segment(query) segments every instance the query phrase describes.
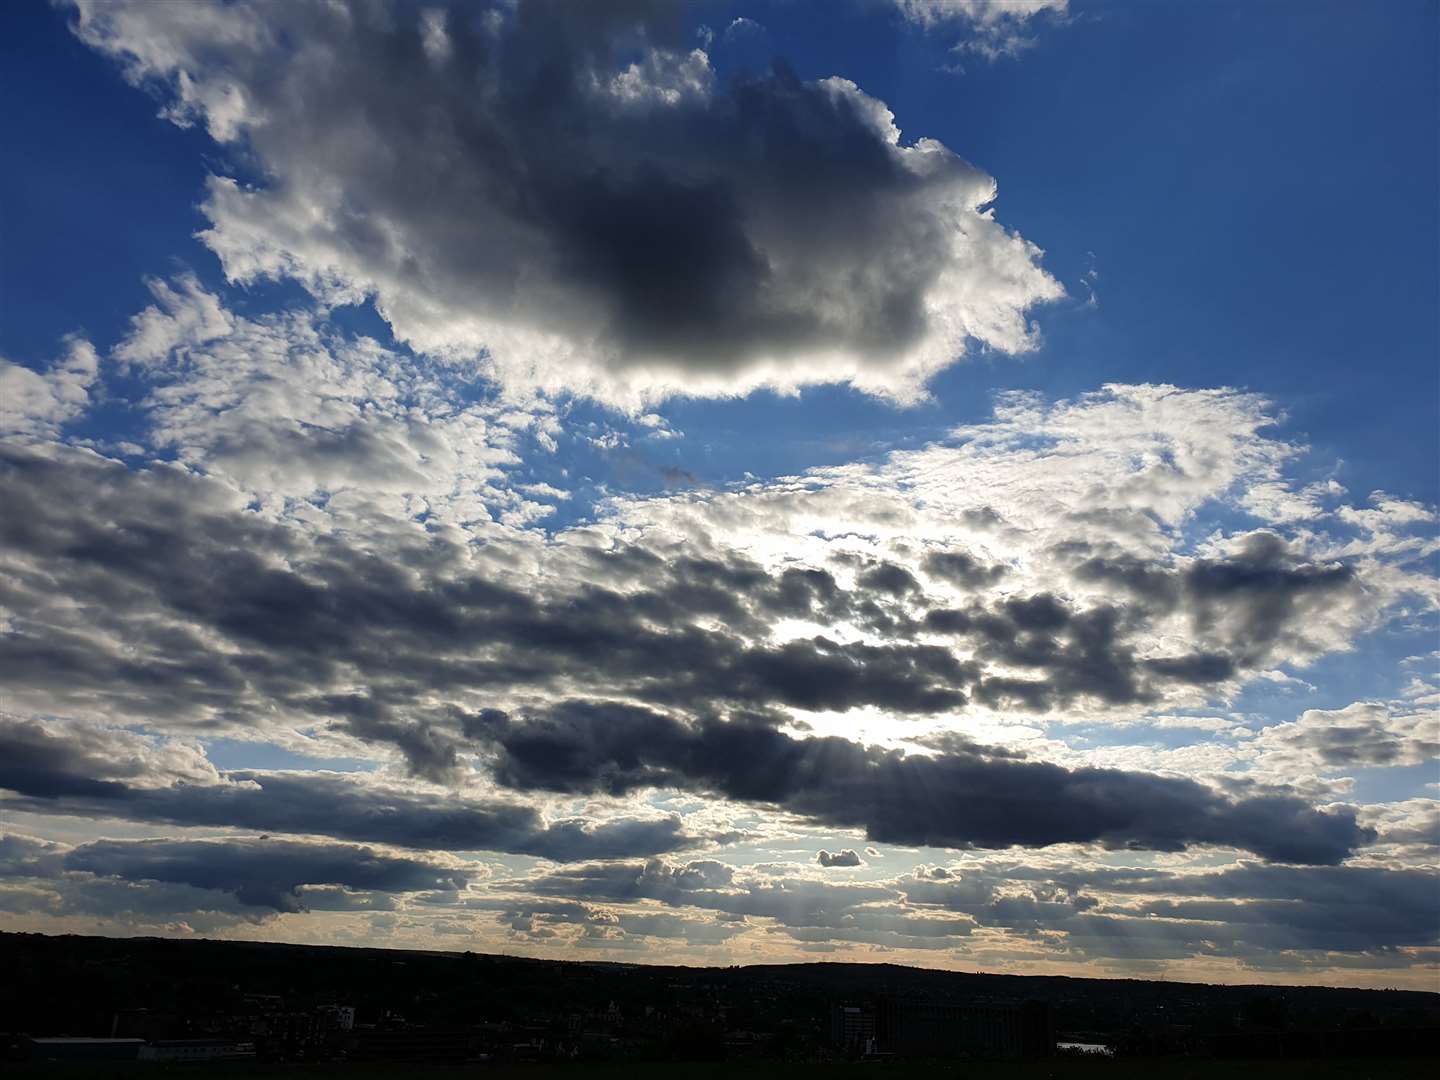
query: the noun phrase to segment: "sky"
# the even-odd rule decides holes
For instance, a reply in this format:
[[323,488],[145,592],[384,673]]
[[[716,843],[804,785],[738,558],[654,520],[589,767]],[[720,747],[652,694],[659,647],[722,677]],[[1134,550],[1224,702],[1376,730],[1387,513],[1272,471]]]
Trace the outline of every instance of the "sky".
[[580,4],[66,0],[3,6],[0,116],[0,792],[0,929],[219,937],[689,964],[846,960],[1001,972],[1440,989],[1440,543],[1439,7],[1435,4],[886,0]]

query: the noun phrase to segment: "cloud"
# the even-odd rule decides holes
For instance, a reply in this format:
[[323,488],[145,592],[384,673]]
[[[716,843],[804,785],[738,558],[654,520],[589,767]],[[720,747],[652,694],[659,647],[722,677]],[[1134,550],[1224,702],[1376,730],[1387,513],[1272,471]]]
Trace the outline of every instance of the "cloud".
[[[878,880],[848,883],[768,875],[762,868],[738,869],[681,889],[674,882],[686,873],[684,866],[653,860],[568,867],[496,883],[496,887],[516,894],[506,899],[477,898],[469,906],[504,910],[504,917],[520,927],[618,921],[657,902],[694,921],[747,919],[798,942],[838,942],[906,948],[958,948],[1003,930],[1012,956],[1024,953],[1049,959],[1066,954],[1100,961],[1232,957],[1248,965],[1328,966],[1343,954],[1365,955],[1382,964],[1387,953],[1432,947],[1437,938],[1427,872],[1360,867],[1324,868],[1239,864],[1213,871],[1178,871],[1057,864],[1032,868],[1007,861],[916,868],[912,873]],[[1395,957],[1398,964],[1423,963],[1423,952]]]
[[1432,798],[1414,798],[1395,803],[1374,805],[1365,808],[1366,823],[1379,830],[1378,844],[1391,846],[1403,853],[1408,849],[1423,856],[1427,854],[1431,857],[1440,852],[1440,802]]
[[[1179,965],[1205,979],[1263,970],[1424,970],[1435,955],[1435,802],[1405,797],[1413,772],[1379,774],[1391,803],[1342,806],[1350,772],[1433,760],[1435,687],[1425,679],[1340,709],[1292,708],[1267,728],[1264,703],[1319,692],[1327,656],[1427,631],[1439,605],[1432,507],[1381,490],[1354,500],[1281,430],[1278,404],[1234,389],[1112,385],[1066,400],[1000,392],[992,414],[891,452],[786,476],[728,482],[703,416],[687,439],[646,402],[838,381],[907,402],[962,353],[1033,348],[1039,306],[1061,295],[1035,247],[1000,224],[993,179],[936,142],[901,133],[887,106],[842,77],[809,81],[768,62],[765,32],[745,19],[698,40],[672,5],[209,3],[84,3],[73,26],[179,123],[208,129],[223,169],[200,194],[207,242],[233,283],[283,277],[313,294],[268,315],[253,290],[238,304],[183,271],[160,280],[108,355],[68,338],[56,363],[0,364],[0,811],[27,834],[0,836],[0,911],[32,929],[254,933],[281,918],[288,936],[376,935],[427,947],[460,932],[489,948],[737,959],[820,950],[925,950],[946,966]],[[956,1],[893,10],[964,55],[1013,56],[1067,16],[1063,4]],[[352,333],[334,305],[374,300],[400,345]],[[357,772],[234,766],[344,758]]]
[[1435,712],[1405,707],[1405,703],[1356,702],[1337,710],[1310,709],[1303,712],[1295,721],[1269,727],[1260,734],[1254,745],[1262,767],[1285,773],[1298,767],[1330,772],[1348,769],[1415,765],[1440,758],[1440,739]]
[[314,910],[374,910],[392,903],[391,895],[423,893],[440,888],[463,889],[481,873],[462,864],[395,855],[353,845],[250,838],[163,840],[99,840],[71,847],[12,834],[0,838],[0,910],[133,919],[147,924],[174,914],[220,927],[238,922],[260,922],[275,914]]
[[929,31],[959,24],[970,33],[955,46],[955,51],[974,53],[992,61],[1005,57],[1014,57],[1035,45],[1037,40],[1024,34],[1031,22],[1046,16],[1061,20],[1068,11],[1069,0],[893,0],[904,18]]
[[[498,851],[532,855],[563,862],[589,858],[624,858],[696,847],[700,840],[686,833],[678,816],[583,821],[571,819],[544,821],[534,807],[512,801],[471,799],[452,793],[393,788],[345,774],[238,770],[215,774],[213,783],[186,782],[151,751],[147,775],[139,776],[132,743],[141,741],[125,732],[92,733],[86,741],[72,742],[68,731],[32,723],[0,722],[0,788],[14,793],[2,802],[15,809],[191,826],[228,827],[270,833],[313,834],[427,850]],[[119,751],[130,751],[133,759],[110,765],[90,754],[107,737]]]
[[[912,718],[955,712],[969,703],[1045,712],[1084,703],[1151,704],[1230,684],[1255,670],[1344,647],[1408,582],[1392,578],[1379,589],[1353,564],[1319,563],[1269,532],[1248,534],[1210,555],[1178,558],[1155,552],[1148,530],[1128,550],[1076,515],[1037,534],[1022,522],[1041,493],[1007,504],[1003,541],[1013,554],[1005,575],[960,576],[967,593],[989,581],[980,597],[935,596],[929,589],[955,580],[930,575],[938,555],[978,556],[941,547],[909,498],[858,504],[848,475],[803,491],[708,492],[624,506],[595,546],[580,532],[546,545],[515,531],[493,530],[479,549],[459,530],[414,526],[403,507],[362,510],[333,496],[323,511],[256,513],[230,484],[167,465],[136,473],[87,451],[12,447],[1,450],[0,487],[12,512],[1,526],[12,627],[0,655],[15,706],[62,715],[69,706],[118,723],[164,718],[207,732],[272,714],[399,750],[417,775],[449,782],[460,768],[459,716],[487,699],[594,690],[674,709],[700,711],[718,702],[737,708],[844,712],[869,707]],[[924,588],[916,571],[888,558],[835,562],[840,552],[810,542],[783,562],[740,556],[853,512],[927,539]],[[710,538],[708,547],[670,548],[668,534]],[[1046,580],[1066,586],[1069,595],[1025,589]],[[901,457],[880,491],[914,467]],[[991,518],[977,517],[970,544],[980,543]],[[1067,455],[1056,452],[1044,470],[1066,472]],[[53,574],[63,568],[65,602],[58,602]],[[745,521],[767,515],[763,533]],[[777,633],[785,622],[810,628]]]
[[[959,951],[1002,940],[1036,962],[1134,956],[1308,964],[1329,947],[1368,957],[1360,937],[1310,928],[1278,901],[1188,893],[1180,880],[1145,892],[1089,863],[1066,881],[1056,867],[1083,846],[1213,860],[1237,849],[1277,864],[1398,863],[1423,857],[1424,818],[1314,803],[1333,791],[1289,788],[1250,751],[1069,746],[1053,728],[1100,731],[1205,708],[1276,670],[1348,647],[1429,580],[1388,547],[1335,553],[1370,526],[1328,512],[1294,529],[1282,521],[1233,517],[1249,484],[1283,480],[1296,448],[1271,434],[1269,404],[1237,392],[1118,386],[1066,402],[1002,395],[994,415],[916,450],[763,482],[606,499],[587,523],[546,533],[504,516],[508,449],[556,414],[463,397],[444,366],[337,333],[313,312],[215,317],[204,289],[170,283],[127,337],[149,431],[181,459],[130,469],[89,449],[29,439],[0,446],[1,679],[9,694],[0,724],[0,782],[5,810],[93,836],[97,823],[270,834],[288,844],[379,845],[426,865],[440,852],[502,852],[561,864],[508,882],[397,893],[256,871],[269,905],[250,905],[224,889],[71,870],[13,879],[0,903],[34,921],[109,912],[116,925],[232,927],[298,904],[331,922],[380,910],[485,913],[483,933],[518,934],[526,947],[616,949],[666,941],[705,949],[831,946]],[[367,762],[371,774],[214,768],[200,740],[221,736]],[[991,869],[952,868],[946,877],[861,882],[874,868],[834,869],[865,843],[957,849]],[[706,858],[669,862],[654,857],[740,842],[758,859],[775,828],[810,852],[850,832],[855,846],[772,875]],[[1377,526],[1395,531],[1416,512],[1391,506]],[[480,486],[498,514],[471,510],[466,485]],[[45,874],[56,852],[19,855]],[[374,467],[385,491],[367,491],[362,474]]]
[[1194,781],[1112,769],[1074,769],[990,754],[951,738],[948,753],[911,756],[832,737],[799,739],[759,724],[708,719],[691,726],[645,709],[575,702],[521,722],[495,716],[471,733],[497,752],[491,767],[500,783],[521,790],[624,793],[644,787],[677,787],[779,808],[819,824],[862,829],[872,841],[954,848],[1096,843],[1109,847],[1179,851],[1195,844],[1232,846],[1283,862],[1337,863],[1376,836],[1357,823],[1354,808],[1314,809],[1295,796],[1265,795],[1233,801]]
[[1370,950],[1436,944],[1440,937],[1435,920],[1434,877],[1428,870],[1396,870],[1368,867],[1325,868],[1243,865],[1216,873],[1178,876],[1159,875],[1153,880],[1135,882],[1130,888],[1138,891],[1175,892],[1187,898],[1205,897],[1210,899],[1150,900],[1132,909],[1142,916],[1203,921],[1227,925],[1229,934],[1273,949]]
[[27,436],[33,438],[54,438],[66,424],[80,418],[89,407],[91,388],[98,376],[99,358],[93,346],[82,338],[72,337],[67,340],[65,354],[42,372],[0,358],[0,436]]
[[905,142],[885,105],[841,77],[805,82],[783,68],[717,86],[705,52],[680,45],[678,21],[661,5],[584,6],[531,1],[490,11],[286,4],[282,12],[248,3],[190,5],[185,20],[165,17],[151,5],[79,1],[75,26],[81,40],[116,59],[131,82],[159,88],[176,123],[203,123],[218,142],[246,146],[266,179],[262,187],[214,176],[202,208],[212,224],[202,235],[234,281],[291,276],[328,301],[373,299],[398,336],[421,351],[450,355],[483,351],[506,387],[580,391],[631,408],[669,394],[708,395],[840,381],[907,400],[973,343],[1009,353],[1035,347],[1029,310],[1063,292],[1039,264],[1040,250],[994,220],[995,181],[932,138]]
[[998,564],[988,565],[980,562],[967,552],[955,550],[936,550],[928,553],[921,562],[926,573],[966,589],[981,588],[995,584],[1006,573],[1006,567]]
[[284,499],[361,499],[370,504],[388,501],[423,509],[435,521],[471,521],[511,515],[540,516],[547,510],[504,482],[506,471],[517,463],[524,432],[538,430],[548,417],[547,408],[533,403],[525,408],[472,401],[463,383],[476,373],[462,364],[438,372],[367,339],[341,337],[312,311],[300,310],[248,318],[230,312],[191,275],[180,275],[173,283],[155,279],[147,282],[156,302],[138,315],[112,355],[145,379],[148,388],[137,409],[147,422],[146,439],[154,452],[174,455],[179,461],[256,494],[265,505],[281,505]]
[[301,886],[328,883],[354,890],[390,892],[416,892],[438,888],[464,888],[470,876],[461,868],[388,855],[353,845],[305,843],[294,840],[95,841],[67,852],[63,862],[65,869],[138,882],[158,881],[232,893],[244,904],[284,912],[301,910]]
[[26,719],[0,713],[0,742],[6,749],[0,764],[0,786],[14,786],[6,780],[32,785],[47,783],[59,789],[73,783],[83,790],[86,786],[118,780],[131,781],[144,788],[174,785],[215,783],[220,776],[197,743],[184,739],[147,737],[136,732],[81,723]]
[[[1004,397],[992,422],[966,427],[927,449],[766,484],[610,502],[596,523],[547,538],[498,523],[418,522],[404,504],[256,502],[228,478],[166,463],[135,471],[86,450],[42,445],[0,447],[2,596],[9,615],[0,664],[20,733],[25,716],[85,716],[88,723],[324,743],[332,754],[397,759],[414,777],[455,786],[493,770],[514,787],[591,793],[673,784],[743,802],[774,802],[821,823],[865,829],[875,841],[993,846],[1087,842],[1123,846],[1234,845],[1275,859],[1332,862],[1367,839],[1348,810],[1316,811],[1291,796],[1231,801],[1202,784],[1122,770],[1073,771],[942,738],[988,710],[1083,718],[1095,711],[1197,704],[1282,664],[1344,648],[1420,580],[1369,556],[1319,561],[1312,540],[1264,530],[1212,536],[1194,553],[1175,550],[1181,524],[1253,477],[1274,476],[1292,448],[1257,433],[1270,422],[1260,401],[1233,393],[1116,386],[1073,403]],[[286,829],[233,783],[198,783],[196,797],[134,792],[144,786],[95,762],[26,782],[31,798],[58,799],[62,781],[141,820],[217,822],[224,806],[257,829]],[[587,849],[649,854],[695,842],[673,823],[599,836],[477,807],[460,844],[566,857]],[[150,364],[221,373],[227,334],[265,343],[271,330],[254,321],[222,320],[225,328],[199,345],[167,346]],[[430,845],[440,800],[380,833],[362,804],[341,839]],[[831,718],[869,713],[907,724],[939,754],[910,754],[861,739]],[[1056,808],[1003,815],[970,803],[1010,782]],[[794,768],[816,754],[861,778],[856,800]],[[747,779],[724,763],[748,738],[776,769]],[[935,791],[934,805],[896,806],[881,777],[900,790]],[[840,738],[804,740],[782,733],[819,721]],[[271,772],[251,778],[272,796],[288,782]],[[285,365],[294,362],[290,331],[274,330]]]
[[[1076,564],[1075,573],[1083,581],[1113,585],[1162,612],[1178,610],[1188,618],[1198,639],[1234,658],[1212,655],[1211,663],[1239,662],[1252,667],[1268,665],[1275,656],[1303,656],[1324,649],[1313,628],[1321,612],[1370,607],[1354,566],[1338,562],[1322,563],[1311,560],[1273,532],[1260,531],[1231,538],[1223,557],[1190,559],[1183,569],[1172,571],[1136,559],[1093,557]],[[1202,666],[1170,667],[1173,675],[1204,674]]]

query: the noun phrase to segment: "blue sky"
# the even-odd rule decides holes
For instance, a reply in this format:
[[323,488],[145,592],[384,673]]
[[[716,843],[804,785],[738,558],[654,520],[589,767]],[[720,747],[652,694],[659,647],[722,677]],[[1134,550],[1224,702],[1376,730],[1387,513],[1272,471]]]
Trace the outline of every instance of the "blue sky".
[[[1069,945],[1049,946],[986,908],[929,903],[924,868],[949,865],[995,902],[1027,888],[1005,858],[1066,881],[1126,853],[1161,883],[1150,896],[1203,895],[1214,867],[1261,865],[1274,877],[1349,870],[1402,905],[1435,874],[1436,504],[1440,499],[1440,201],[1436,3],[1345,4],[872,2],[699,4],[628,18],[400,2],[341,23],[303,3],[272,22],[247,3],[194,5],[185,19],[142,4],[11,4],[0,17],[0,81],[21,107],[0,111],[12,166],[0,173],[0,377],[13,499],[38,521],[4,540],[9,584],[0,647],[17,682],[0,720],[17,756],[134,787],[123,811],[67,795],[32,772],[7,780],[15,847],[63,861],[121,819],[126,840],[144,846],[167,821],[206,859],[300,820],[286,777],[347,775],[345,796],[518,814],[531,824],[461,843],[313,823],[307,843],[387,845],[397,858],[495,860],[493,876],[453,902],[486,948],[717,959],[800,955],[821,939],[787,910],[752,909],[749,930],[717,932],[705,913],[782,881],[849,914],[825,948],[946,965],[1322,981],[1433,977],[1433,924],[1406,939],[1312,940],[1294,925],[1216,952],[1207,928],[1181,925],[1149,954],[1106,955],[1086,919],[1134,917],[1124,890],[1054,915]],[[780,751],[897,754],[897,770],[987,768],[999,784],[1008,752],[1042,767],[1176,785],[1235,824],[1217,836],[1154,820],[1138,801],[1124,829],[989,831],[828,811],[823,793],[755,795],[752,781],[655,759],[624,780],[625,742],[642,729],[719,756],[731,733],[758,723]],[[401,930],[340,911],[253,912],[228,893],[202,913],[147,910],[147,877],[116,871],[114,909],[83,914],[120,933],[166,925],[296,940],[431,942],[421,899],[400,896]],[[600,932],[617,903],[580,867],[712,863],[714,896],[644,893],[692,921],[676,939]],[[1250,840],[1263,798],[1294,799],[1315,835],[1285,851]],[[268,792],[232,818],[161,793],[180,781]],[[512,914],[559,888],[594,916],[551,926]],[[68,927],[62,882],[49,908],[0,907],[24,927]],[[873,848],[838,872],[783,852]],[[478,632],[527,608],[526,648]],[[781,603],[800,570],[837,591]],[[139,536],[174,565],[116,555]],[[940,793],[933,814],[976,813],[960,794]],[[411,648],[442,671],[389,670]],[[932,925],[942,908],[970,921],[950,938]],[[845,874],[886,894],[854,903]]]
[[[1437,164],[1433,109],[1437,87],[1432,4],[1396,2],[1375,18],[1359,19],[1343,4],[1095,4],[1085,5],[1014,63],[971,61],[955,74],[950,38],[908,27],[881,4],[839,5],[820,25],[804,4],[756,7],[760,42],[716,50],[717,73],[784,60],[806,78],[842,73],[890,105],[904,131],[940,138],[1001,179],[1002,220],[1045,247],[1047,266],[1065,283],[1073,301],[1045,313],[1046,347],[1017,365],[1007,356],[951,368],[931,385],[936,404],[903,416],[865,396],[819,389],[794,400],[671,402],[664,411],[711,450],[683,466],[713,481],[795,470],[825,460],[825,444],[888,444],[984,415],[995,386],[1032,388],[1060,398],[1111,380],[1242,386],[1276,398],[1325,466],[1342,460],[1348,484],[1436,501],[1434,401],[1440,396],[1436,298]],[[49,85],[0,119],[7,145],[23,149],[25,166],[0,177],[5,204],[26,208],[6,221],[8,257],[0,265],[10,315],[0,327],[0,345],[11,358],[42,360],[62,334],[81,329],[101,342],[116,340],[147,297],[142,278],[184,265],[210,284],[223,280],[212,256],[190,238],[204,223],[195,206],[205,174],[218,161],[244,166],[202,135],[157,120],[153,98],[127,90],[118,72],[69,34],[63,12],[28,3],[7,12],[5,75],[12,95]],[[694,12],[699,25],[726,26],[742,8],[717,5]],[[366,332],[386,334],[382,320],[356,320]],[[1090,271],[1099,306],[1083,306]],[[1389,436],[1414,431],[1419,444]],[[256,297],[271,304],[295,293]]]

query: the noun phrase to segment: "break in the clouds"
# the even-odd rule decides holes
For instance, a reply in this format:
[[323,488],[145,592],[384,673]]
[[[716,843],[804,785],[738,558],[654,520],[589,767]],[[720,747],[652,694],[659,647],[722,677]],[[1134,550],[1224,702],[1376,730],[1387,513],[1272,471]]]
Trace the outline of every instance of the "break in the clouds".
[[[1436,960],[1436,513],[1391,457],[1359,481],[1338,455],[1380,455],[1355,433],[1304,431],[1285,415],[1301,395],[1239,385],[1155,353],[1154,378],[1090,379],[1107,361],[1039,257],[992,206],[996,182],[963,159],[971,98],[953,116],[885,104],[861,72],[733,60],[785,39],[782,8],[737,12],[708,29],[674,5],[418,6],[357,4],[79,4],[49,14],[83,60],[160,102],[150,128],[204,156],[198,241],[147,272],[133,305],[93,304],[0,368],[0,918],[14,927],[351,941],[722,962],[834,953],[976,968],[1423,983]],[[867,6],[863,16],[925,45],[1010,56],[1068,6],[978,4]]]
[[630,406],[676,393],[714,395],[842,381],[878,393],[913,399],[928,377],[975,347],[1025,353],[1037,343],[1030,310],[1063,294],[1041,265],[1039,249],[995,219],[995,180],[925,133],[904,136],[887,106],[841,75],[804,80],[782,65],[767,73],[718,80],[706,53],[686,40],[678,10],[663,4],[456,6],[191,4],[183,18],[151,4],[80,3],[74,14],[81,39],[118,60],[131,81],[160,93],[167,118],[204,125],[217,142],[253,159],[253,180],[215,174],[201,206],[210,224],[202,235],[233,281],[289,276],[331,303],[372,298],[399,338],[425,353],[486,356],[486,368],[508,388],[568,389]]

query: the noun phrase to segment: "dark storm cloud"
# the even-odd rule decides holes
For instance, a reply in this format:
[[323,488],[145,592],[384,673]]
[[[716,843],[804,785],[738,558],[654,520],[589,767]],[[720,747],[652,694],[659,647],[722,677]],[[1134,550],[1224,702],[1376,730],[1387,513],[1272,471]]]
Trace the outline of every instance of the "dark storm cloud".
[[1039,253],[976,211],[993,197],[992,179],[933,141],[906,148],[896,143],[885,108],[841,79],[805,82],[783,67],[717,88],[706,57],[683,39],[680,11],[664,3],[576,4],[531,0],[489,12],[469,4],[436,13],[382,2],[344,10],[310,3],[200,7],[181,25],[144,6],[81,3],[78,30],[83,40],[117,57],[136,80],[163,80],[180,100],[176,115],[205,117],[217,138],[245,138],[268,180],[260,191],[216,181],[205,208],[215,227],[204,236],[238,277],[260,270],[373,291],[399,334],[428,345],[453,341],[452,323],[473,318],[498,329],[554,333],[614,368],[729,378],[768,360],[781,381],[845,378],[819,358],[842,353],[851,368],[889,374],[918,346],[934,344],[941,364],[963,349],[966,333],[1011,352],[1029,346],[1025,309],[1061,290],[1034,262]]
[[622,793],[647,786],[687,788],[777,807],[827,825],[860,828],[874,841],[945,847],[1041,846],[1069,842],[1176,851],[1197,843],[1235,846],[1281,862],[1335,863],[1374,838],[1374,831],[1358,826],[1353,809],[1315,810],[1298,798],[1274,795],[1231,800],[1193,781],[1108,769],[1066,769],[1050,764],[988,756],[974,748],[931,755],[904,755],[835,738],[798,739],[763,725],[707,719],[690,726],[650,710],[620,705],[574,702],[522,721],[496,719],[473,733],[495,751],[494,772],[500,782],[521,790]]

